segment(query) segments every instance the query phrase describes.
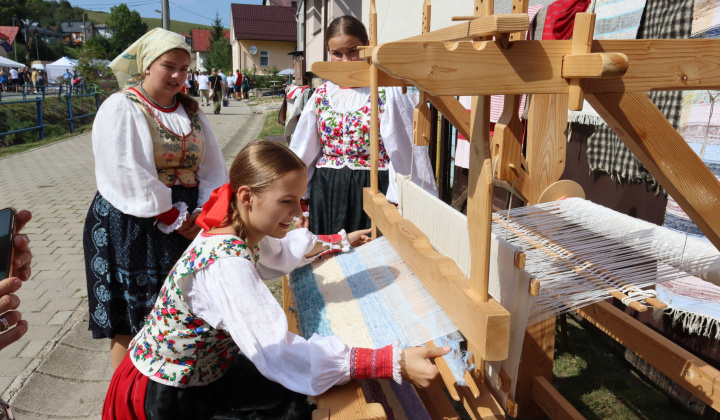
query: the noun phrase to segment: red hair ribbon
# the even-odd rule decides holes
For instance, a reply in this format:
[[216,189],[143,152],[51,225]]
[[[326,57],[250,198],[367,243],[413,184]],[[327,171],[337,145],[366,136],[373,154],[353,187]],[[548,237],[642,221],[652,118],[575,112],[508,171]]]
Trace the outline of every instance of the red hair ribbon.
[[202,214],[197,218],[195,223],[201,227],[206,231],[216,227],[223,227],[227,218],[230,203],[233,197],[233,191],[229,183],[227,183],[222,186],[214,190],[208,200],[203,206]]

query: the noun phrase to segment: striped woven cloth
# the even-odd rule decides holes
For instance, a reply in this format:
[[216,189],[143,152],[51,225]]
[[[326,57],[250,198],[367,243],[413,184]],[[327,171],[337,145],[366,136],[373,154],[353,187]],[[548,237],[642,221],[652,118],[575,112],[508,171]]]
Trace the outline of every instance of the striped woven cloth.
[[[444,357],[453,371],[459,383],[463,383],[462,374],[467,367],[467,354],[459,350],[457,328],[437,304],[430,294],[384,238],[379,238],[365,245],[300,268],[291,273],[289,285],[292,289],[294,298],[293,309],[296,313],[302,335],[309,338],[314,332],[322,336],[333,335],[339,336],[349,346],[372,348],[379,348],[399,340],[404,347],[420,345],[432,340],[438,345],[451,345],[455,350]],[[381,403],[390,419],[430,419],[413,387],[407,383],[400,385],[390,380],[370,380],[361,382],[367,401]]]
[[[680,323],[688,333],[709,336],[714,334],[714,339],[720,339],[720,287],[695,277],[686,277],[656,285],[657,297],[669,305],[668,313],[672,318],[674,323]],[[692,148],[702,159],[716,177],[720,178],[720,107],[717,103],[720,98],[720,91],[685,91],[682,96],[682,108],[678,131]],[[720,3],[716,0],[695,0],[693,13],[691,37],[696,39],[709,38],[720,38]],[[705,238],[704,234],[679,206],[672,197],[668,197],[664,226],[694,237]]]

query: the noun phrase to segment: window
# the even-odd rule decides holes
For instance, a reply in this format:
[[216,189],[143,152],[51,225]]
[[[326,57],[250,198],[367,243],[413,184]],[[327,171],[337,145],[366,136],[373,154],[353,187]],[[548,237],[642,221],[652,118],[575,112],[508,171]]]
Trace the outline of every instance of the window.
[[260,53],[260,65],[261,67],[265,67],[269,66],[269,51],[265,50],[261,50]]

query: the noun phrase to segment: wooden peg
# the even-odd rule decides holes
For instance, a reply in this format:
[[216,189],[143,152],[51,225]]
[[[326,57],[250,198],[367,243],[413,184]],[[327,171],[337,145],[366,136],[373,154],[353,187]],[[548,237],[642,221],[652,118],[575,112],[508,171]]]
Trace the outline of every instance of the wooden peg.
[[[577,13],[575,20],[571,49],[572,54],[586,54],[591,52],[594,29],[595,21],[595,13]],[[569,93],[568,106],[570,110],[575,111],[582,110],[584,98],[585,83],[585,79],[579,78],[571,78],[569,82]]]
[[529,289],[529,293],[533,296],[538,296],[540,292],[540,288],[541,284],[539,280],[537,279],[531,279]]
[[[460,401],[460,397],[457,390],[456,385],[456,381],[452,372],[450,368],[447,364],[443,357],[436,357],[434,361],[437,367],[441,377],[452,399],[456,401]],[[433,348],[437,347],[432,340],[426,343],[429,348]]]
[[525,268],[526,259],[526,255],[524,252],[520,251],[516,251],[514,254],[514,265],[516,268],[523,269]]
[[563,57],[563,61],[561,73],[563,78],[592,78],[615,77],[621,77],[627,71],[628,65],[628,58],[625,54],[619,53],[592,53],[588,54],[575,54]]
[[477,19],[480,17],[478,16],[453,16],[451,19],[451,21],[467,21]]

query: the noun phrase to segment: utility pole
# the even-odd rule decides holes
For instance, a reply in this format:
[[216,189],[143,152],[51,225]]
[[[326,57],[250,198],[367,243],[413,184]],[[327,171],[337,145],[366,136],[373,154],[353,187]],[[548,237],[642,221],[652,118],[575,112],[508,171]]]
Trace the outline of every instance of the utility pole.
[[83,20],[83,45],[87,42],[87,38],[86,23],[86,17],[85,13],[82,14]]
[[170,29],[170,19],[169,4],[169,0],[162,0],[162,28],[169,31]]

